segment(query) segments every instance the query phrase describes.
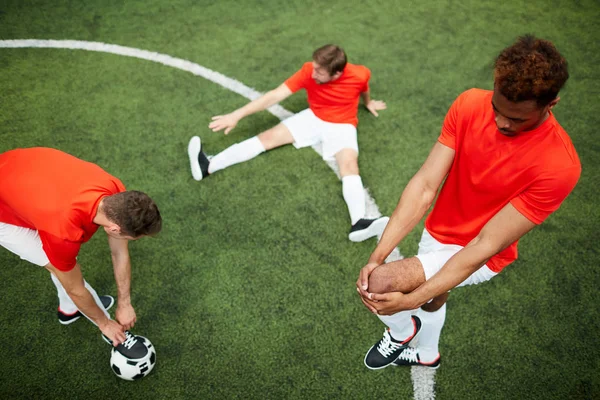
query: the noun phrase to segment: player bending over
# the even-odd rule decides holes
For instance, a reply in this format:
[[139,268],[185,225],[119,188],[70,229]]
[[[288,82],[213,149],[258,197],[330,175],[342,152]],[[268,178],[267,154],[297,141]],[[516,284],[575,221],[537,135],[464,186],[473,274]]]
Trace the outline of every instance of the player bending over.
[[[156,204],[144,192],[126,191],[120,180],[112,176],[96,165],[79,159],[61,151],[48,148],[28,148],[13,150],[0,154],[0,245],[25,260],[48,269],[57,289],[59,301],[58,316],[59,322],[66,325],[84,316],[98,326],[105,340],[110,341],[122,354],[131,359],[144,357],[148,349],[127,330],[133,327],[136,321],[136,314],[130,300],[130,260],[128,248],[129,241],[157,233],[161,230],[162,220]],[[108,237],[118,294],[118,305],[115,313],[116,321],[112,320],[107,311],[114,303],[112,296],[98,296],[96,292],[83,278],[77,258],[81,245],[90,239],[99,227],[103,227]]]

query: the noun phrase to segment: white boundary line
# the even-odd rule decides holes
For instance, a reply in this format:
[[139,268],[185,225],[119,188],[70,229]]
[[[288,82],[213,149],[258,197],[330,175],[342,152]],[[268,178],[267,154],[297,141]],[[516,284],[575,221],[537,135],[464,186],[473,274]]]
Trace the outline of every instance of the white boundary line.
[[[123,46],[98,42],[93,42],[73,40],[49,40],[25,39],[23,40],[0,40],[0,48],[50,48],[80,50],[108,53],[152,61],[188,72],[206,79],[240,95],[250,100],[254,100],[263,94],[236,80],[192,62],[164,54]],[[414,388],[415,400],[435,399],[434,384],[435,370],[428,371],[424,368],[414,367],[410,369]],[[366,216],[371,218],[381,216],[378,206],[365,187],[366,209]],[[294,114],[277,104],[267,109],[270,113],[282,120]],[[396,247],[386,260],[388,262],[404,258]],[[327,163],[339,178],[339,172],[335,161]],[[321,146],[313,146],[314,150],[321,156]]]

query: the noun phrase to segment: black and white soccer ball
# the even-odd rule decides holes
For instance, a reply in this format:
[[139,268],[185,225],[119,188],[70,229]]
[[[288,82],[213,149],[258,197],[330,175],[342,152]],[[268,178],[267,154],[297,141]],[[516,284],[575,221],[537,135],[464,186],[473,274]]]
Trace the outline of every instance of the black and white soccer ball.
[[156,364],[156,354],[155,349],[152,344],[147,338],[138,335],[137,338],[145,345],[148,350],[146,356],[139,360],[132,360],[126,357],[114,348],[111,351],[111,355],[110,362],[111,368],[116,375],[122,379],[131,381],[140,379],[149,374]]

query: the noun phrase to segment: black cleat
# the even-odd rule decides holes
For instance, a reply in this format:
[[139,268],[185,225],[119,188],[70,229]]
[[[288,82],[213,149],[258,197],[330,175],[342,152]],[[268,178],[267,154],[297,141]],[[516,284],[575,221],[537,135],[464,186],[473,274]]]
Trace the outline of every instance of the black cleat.
[[386,367],[393,363],[408,346],[409,342],[418,334],[421,328],[421,320],[416,316],[411,316],[414,328],[413,334],[410,337],[403,341],[397,341],[389,334],[389,328],[384,331],[383,338],[370,348],[364,359],[364,363],[367,368],[374,370],[381,369]]
[[[70,314],[63,313],[59,308],[57,313],[60,324],[66,325],[70,324],[74,322],[84,315],[80,311]],[[104,295],[99,297],[103,305],[105,310],[109,310],[114,303],[114,298],[109,295]]]
[[197,136],[195,136],[190,139],[188,146],[188,153],[190,164],[191,170],[193,177],[197,181],[201,180],[209,175],[208,169],[210,161],[208,159],[206,155],[202,150],[202,144],[200,138]]
[[[145,339],[143,337],[134,335],[129,331],[125,331],[126,340],[122,343],[116,346],[115,349],[121,353],[122,355],[131,360],[136,360],[144,358],[148,352],[148,348],[144,344]],[[102,334],[102,338],[109,344],[112,346],[112,342],[106,335]]]
[[400,355],[392,364],[392,366],[422,366],[427,367],[432,369],[436,369],[440,366],[441,360],[439,353],[437,357],[434,361],[425,363],[421,361],[418,353],[418,349],[411,347],[407,347]]
[[374,219],[361,219],[354,224],[351,228],[350,232],[348,236],[349,240],[355,242],[361,242],[375,236],[381,236],[389,220],[389,217],[384,216]]

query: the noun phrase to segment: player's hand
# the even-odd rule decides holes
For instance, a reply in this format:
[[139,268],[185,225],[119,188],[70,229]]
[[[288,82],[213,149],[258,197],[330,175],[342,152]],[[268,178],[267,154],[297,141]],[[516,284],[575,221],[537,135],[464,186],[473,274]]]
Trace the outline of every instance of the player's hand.
[[103,334],[111,340],[114,347],[118,346],[119,344],[124,342],[126,338],[124,332],[125,328],[117,322],[113,320],[107,318],[105,322],[101,325],[99,325],[99,328]]
[[382,101],[378,100],[370,100],[366,107],[375,117],[378,117],[378,110],[383,110],[387,108],[386,103]]
[[392,292],[388,293],[379,294],[375,293],[370,293],[367,298],[361,297],[361,299],[365,305],[374,313],[378,315],[391,315],[401,311],[410,310],[414,308],[407,299],[407,295],[400,292]]
[[116,309],[115,314],[116,320],[122,325],[125,330],[130,330],[134,325],[136,321],[136,314],[134,308],[129,304],[123,304],[119,302]]
[[368,295],[368,287],[369,277],[373,270],[381,265],[380,263],[370,262],[363,267],[359,272],[359,276],[356,283],[357,289],[362,296]]
[[225,115],[214,116],[208,127],[214,132],[217,132],[225,129],[224,134],[227,135],[231,130],[235,128],[239,120],[233,113]]
[[375,308],[365,301],[369,296],[368,287],[369,277],[374,269],[381,265],[380,263],[370,262],[360,270],[359,276],[356,283],[357,291],[360,296],[361,300],[366,307],[373,313],[377,313]]

